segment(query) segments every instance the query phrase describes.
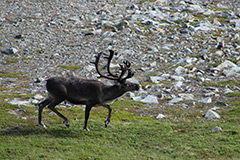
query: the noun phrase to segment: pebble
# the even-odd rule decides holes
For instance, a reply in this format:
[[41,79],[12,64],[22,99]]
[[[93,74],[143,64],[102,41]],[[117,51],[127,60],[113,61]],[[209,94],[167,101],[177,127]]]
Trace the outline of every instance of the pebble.
[[161,119],[165,117],[166,117],[166,116],[162,114],[157,114],[159,115],[155,118],[157,119]]
[[200,103],[212,103],[212,98],[210,97],[205,97],[207,98],[203,98],[197,101]]
[[210,109],[211,110],[208,110],[204,117],[213,119],[217,119],[221,118],[219,114],[215,112]]
[[213,129],[211,130],[215,131],[222,131],[222,128],[218,126],[217,126]]

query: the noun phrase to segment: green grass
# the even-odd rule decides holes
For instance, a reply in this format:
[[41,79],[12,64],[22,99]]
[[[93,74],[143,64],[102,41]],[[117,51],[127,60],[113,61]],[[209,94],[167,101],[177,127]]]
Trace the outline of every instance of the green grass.
[[7,64],[15,63],[19,61],[19,58],[15,58],[13,59],[9,59],[6,61],[6,65]]
[[232,86],[239,86],[240,85],[240,81],[234,80],[228,80],[226,81],[212,82],[203,82],[203,85],[208,86],[210,86],[223,87],[227,85]]
[[[3,159],[125,159],[222,159],[240,159],[240,104],[231,104],[230,109],[226,108],[218,111],[222,118],[218,120],[205,119],[200,111],[205,107],[199,106],[193,109],[187,109],[175,107],[160,108],[157,113],[162,112],[167,116],[161,120],[156,120],[154,116],[148,116],[142,117],[140,110],[146,108],[147,104],[131,101],[129,98],[124,100],[115,102],[111,105],[113,109],[112,116],[112,120],[108,128],[104,128],[104,121],[107,115],[107,109],[101,107],[97,107],[92,109],[88,125],[90,132],[83,131],[84,112],[82,107],[64,108],[59,106],[56,108],[70,120],[70,128],[65,127],[61,120],[58,116],[50,114],[50,110],[46,108],[43,113],[43,122],[49,127],[46,129],[37,127],[37,107],[11,105],[4,101],[0,102],[0,157]],[[219,126],[224,130],[216,132],[212,130],[215,126]],[[7,113],[16,109],[18,116]],[[19,108],[27,110],[25,114],[17,111]],[[28,117],[24,120],[22,117]]]

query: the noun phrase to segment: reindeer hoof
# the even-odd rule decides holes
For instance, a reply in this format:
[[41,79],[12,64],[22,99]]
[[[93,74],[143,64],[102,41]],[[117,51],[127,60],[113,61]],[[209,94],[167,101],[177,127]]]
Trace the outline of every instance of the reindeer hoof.
[[37,126],[45,128],[47,128],[47,126],[45,124],[41,123],[39,124],[37,124]]
[[64,122],[66,126],[69,127],[70,125],[68,121],[63,121],[63,124]]
[[87,128],[83,128],[84,131],[91,131]]
[[107,128],[107,127],[110,122],[111,121],[107,120],[105,122],[105,128]]

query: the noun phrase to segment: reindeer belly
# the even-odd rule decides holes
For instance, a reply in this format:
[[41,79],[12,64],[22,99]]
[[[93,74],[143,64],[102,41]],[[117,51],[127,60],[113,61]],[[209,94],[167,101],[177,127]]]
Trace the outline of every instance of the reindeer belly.
[[68,98],[67,97],[67,101],[74,104],[86,104],[87,103],[87,99],[82,98],[82,99]]

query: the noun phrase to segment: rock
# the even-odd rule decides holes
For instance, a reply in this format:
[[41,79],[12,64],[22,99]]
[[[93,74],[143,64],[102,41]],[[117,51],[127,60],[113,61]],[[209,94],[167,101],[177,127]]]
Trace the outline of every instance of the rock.
[[236,66],[237,67],[231,67],[233,68],[223,70],[223,73],[226,77],[235,76],[239,77],[240,75],[240,67]]
[[131,98],[135,101],[138,101],[146,103],[154,103],[158,104],[159,102],[158,103],[158,98],[156,96],[150,95],[146,95],[148,96],[140,96]]
[[225,86],[224,93],[225,94],[232,93],[235,92],[230,89],[226,87]]
[[177,95],[184,100],[194,100],[194,95],[192,94],[181,93]]
[[148,96],[140,100],[141,102],[148,103],[154,103],[158,104],[159,102],[158,103],[158,98],[157,97],[152,95],[148,95]]
[[173,86],[177,88],[180,88],[183,84],[183,82],[181,81],[177,81],[177,82],[170,84]]
[[197,101],[200,103],[212,103],[212,101],[211,97],[206,97],[208,98],[203,98]]
[[162,114],[157,114],[159,115],[155,118],[157,119],[161,119],[165,117],[166,117],[166,116]]
[[220,117],[220,115],[210,109],[211,110],[208,110],[204,117],[214,119],[219,119]]
[[41,100],[45,98],[41,95],[39,94],[38,94],[37,94],[33,96],[34,99]]
[[20,115],[14,110],[10,110],[12,111],[8,111],[7,113],[17,116]]
[[17,34],[14,38],[18,39],[22,39],[23,37],[20,33],[18,36]]
[[222,131],[222,128],[218,126],[217,126],[213,129],[211,130],[215,131]]
[[180,81],[184,81],[185,80],[184,77],[175,75],[173,75],[170,77],[174,80]]
[[186,71],[186,69],[184,67],[180,66],[179,66],[175,69],[175,73],[178,75],[184,74]]
[[158,83],[165,80],[165,78],[157,76],[149,76],[148,79],[148,81],[155,83]]
[[181,98],[174,98],[167,103],[172,104],[180,102],[184,99]]
[[126,20],[125,20],[121,22],[115,26],[118,30],[122,30],[126,27],[129,26],[129,22]]
[[16,98],[15,97],[12,101],[8,102],[9,104],[16,105],[23,105],[27,106],[31,105],[30,102],[25,100],[23,101]]
[[221,70],[225,68],[239,67],[237,65],[232,62],[228,60],[226,60],[215,68],[217,68],[217,69]]
[[158,52],[158,49],[157,48],[153,46],[149,46],[148,49],[148,53],[154,53]]
[[7,54],[16,54],[18,51],[18,49],[14,48],[10,48],[8,49],[4,50],[6,51],[2,51],[2,53]]
[[130,97],[131,98],[135,97],[135,94],[131,92],[127,92],[125,95],[127,96],[125,97]]

